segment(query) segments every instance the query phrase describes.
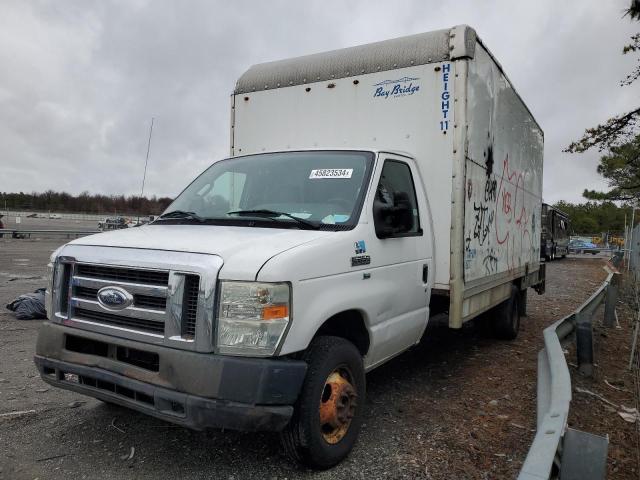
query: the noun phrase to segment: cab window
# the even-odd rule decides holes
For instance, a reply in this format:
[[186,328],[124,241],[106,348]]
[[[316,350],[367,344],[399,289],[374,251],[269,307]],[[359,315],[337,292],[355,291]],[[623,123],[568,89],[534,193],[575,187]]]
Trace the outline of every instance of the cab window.
[[419,213],[415,188],[411,170],[408,164],[397,160],[386,160],[380,178],[376,191],[374,202],[374,215],[377,234],[380,238],[415,235],[421,235],[419,219]]

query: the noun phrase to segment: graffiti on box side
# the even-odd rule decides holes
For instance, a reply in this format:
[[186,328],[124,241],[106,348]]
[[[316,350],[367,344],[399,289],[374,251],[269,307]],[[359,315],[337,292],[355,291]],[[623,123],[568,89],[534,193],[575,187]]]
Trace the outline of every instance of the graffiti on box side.
[[539,254],[539,246],[537,240],[535,203],[525,189],[527,172],[513,167],[508,153],[498,168],[493,169],[493,152],[489,150],[486,161],[491,163],[491,172],[488,167],[482,177],[470,175],[466,185],[466,195],[467,199],[466,214],[465,254],[464,259],[465,278],[475,278],[510,271],[523,266],[528,262],[534,262]]

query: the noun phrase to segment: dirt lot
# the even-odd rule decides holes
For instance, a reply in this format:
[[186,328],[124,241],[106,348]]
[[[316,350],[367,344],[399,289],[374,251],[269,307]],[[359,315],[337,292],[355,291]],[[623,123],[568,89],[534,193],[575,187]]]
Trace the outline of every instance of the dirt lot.
[[[429,327],[424,343],[369,374],[366,418],[360,440],[349,459],[326,473],[300,470],[282,457],[276,435],[213,431],[204,433],[194,432],[118,407],[109,406],[90,398],[52,388],[40,380],[32,360],[39,321],[17,321],[8,310],[0,309],[0,413],[35,410],[21,416],[0,419],[0,478],[14,479],[109,478],[217,478],[228,479],[265,478],[313,478],[322,479],[365,478],[514,478],[522,465],[535,431],[536,359],[542,344],[541,329],[580,305],[604,279],[603,259],[589,255],[548,264],[547,294],[541,297],[529,292],[529,317],[524,320],[519,338],[513,342],[501,342],[487,337],[478,326],[468,325],[460,331]],[[0,240],[0,304],[5,305],[13,296],[45,285],[45,265],[52,250],[63,240]],[[635,444],[618,444],[630,438],[612,435],[610,452],[635,451]],[[630,478],[636,463],[629,461],[608,478]],[[622,419],[613,419],[608,428],[628,427]],[[585,400],[592,406],[599,400]]]

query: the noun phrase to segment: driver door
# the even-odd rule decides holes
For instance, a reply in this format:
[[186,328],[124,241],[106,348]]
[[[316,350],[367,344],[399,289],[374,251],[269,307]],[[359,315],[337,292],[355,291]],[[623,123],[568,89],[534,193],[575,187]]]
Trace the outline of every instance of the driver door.
[[[369,198],[367,207],[372,219],[369,251],[371,258],[371,279],[376,282],[375,291],[385,293],[376,300],[377,314],[373,320],[377,346],[372,354],[372,364],[379,363],[397,354],[418,342],[426,327],[430,295],[429,280],[432,268],[431,250],[423,229],[426,225],[427,205],[419,182],[420,178],[414,162],[407,158],[386,154],[380,158],[383,162],[374,181],[377,186],[373,198]],[[394,225],[392,233],[380,234],[380,220],[379,212],[381,208],[391,211],[403,210],[398,217],[401,224]],[[411,209],[405,209],[407,200]]]

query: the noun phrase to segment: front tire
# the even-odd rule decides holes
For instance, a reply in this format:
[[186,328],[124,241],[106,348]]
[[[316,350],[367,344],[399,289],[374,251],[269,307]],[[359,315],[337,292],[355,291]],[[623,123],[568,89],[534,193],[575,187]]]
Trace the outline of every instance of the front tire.
[[281,434],[282,443],[286,454],[296,462],[315,469],[326,469],[335,465],[347,457],[356,442],[361,424],[366,391],[364,369],[361,354],[352,343],[340,337],[328,336],[320,336],[313,341],[304,355],[308,368],[300,396],[295,406],[294,414],[289,424]]

